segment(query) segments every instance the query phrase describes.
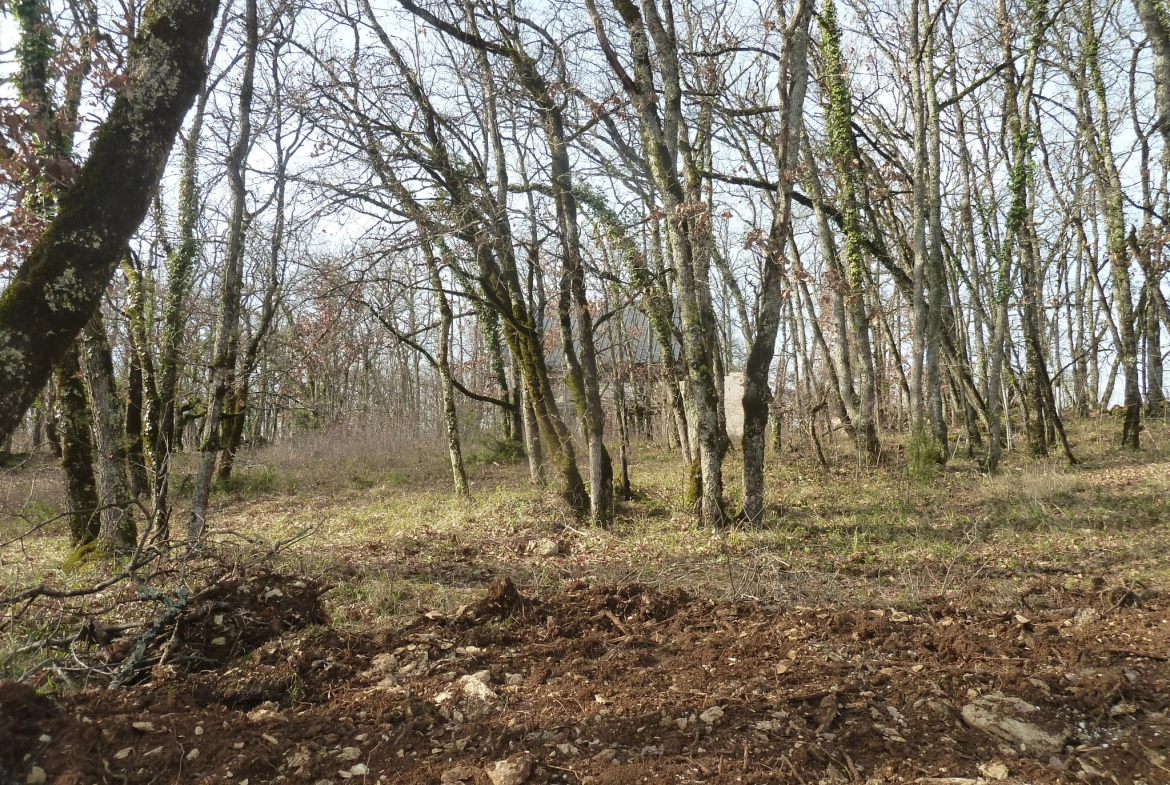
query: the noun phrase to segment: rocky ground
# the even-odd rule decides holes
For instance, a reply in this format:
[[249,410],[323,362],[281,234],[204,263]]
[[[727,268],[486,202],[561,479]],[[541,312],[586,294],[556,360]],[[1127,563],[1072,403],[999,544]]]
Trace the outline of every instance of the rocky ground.
[[[914,782],[956,785],[998,780],[1023,783],[1170,783],[1169,608],[1140,585],[1103,585],[1074,592],[1055,575],[1020,582],[1018,612],[974,613],[941,598],[914,609],[778,607],[759,602],[718,603],[632,585],[592,586],[580,581],[549,597],[527,596],[503,578],[478,602],[448,614],[427,613],[399,632],[344,633],[329,627],[320,595],[328,588],[297,576],[261,573],[227,580],[192,597],[177,623],[157,637],[144,661],[155,663],[129,688],[43,695],[17,682],[0,683],[0,782],[141,785],[188,782],[215,785],[390,783],[721,783]],[[134,641],[93,629],[93,648],[115,668],[131,654]]]

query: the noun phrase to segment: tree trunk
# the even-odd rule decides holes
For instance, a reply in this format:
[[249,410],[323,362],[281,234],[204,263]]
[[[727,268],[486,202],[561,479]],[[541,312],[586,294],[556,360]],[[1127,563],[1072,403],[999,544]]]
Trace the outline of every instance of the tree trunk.
[[158,442],[161,414],[153,359],[149,346],[150,329],[146,323],[145,293],[140,271],[129,256],[122,262],[127,284],[127,301],[126,310],[130,324],[128,399],[125,428],[127,456],[132,496],[136,498],[151,491],[151,471],[154,467],[155,447]]
[[1106,233],[1106,250],[1110,263],[1114,302],[1120,340],[1117,350],[1124,375],[1125,396],[1124,400],[1125,412],[1121,442],[1124,449],[1137,450],[1140,446],[1141,398],[1138,373],[1138,352],[1130,276],[1130,257],[1127,247],[1124,210],[1124,193],[1111,145],[1112,130],[1109,119],[1106,89],[1101,69],[1093,0],[1086,0],[1084,7],[1083,45],[1090,86],[1096,105],[1096,127],[1090,122],[1086,124],[1091,130],[1093,148],[1090,154],[1102,201]]
[[[611,45],[593,0],[586,0],[604,54],[636,110],[652,179],[662,198],[679,308],[680,325],[688,375],[685,396],[688,424],[694,428],[698,443],[698,475],[701,479],[700,518],[708,525],[723,525],[726,521],[723,497],[722,461],[727,447],[726,432],[721,426],[721,403],[717,376],[717,346],[712,343],[713,317],[702,271],[697,265],[709,218],[696,190],[698,177],[688,176],[685,188],[678,169],[688,153],[681,106],[682,87],[671,5],[667,4],[665,21],[655,1],[643,3],[641,12],[633,3],[617,0],[613,4],[628,31],[634,71],[631,78]],[[654,83],[655,66],[662,79],[661,97]],[[651,57],[651,38],[656,52]]]
[[96,479],[94,475],[90,410],[80,362],[80,344],[68,351],[56,370],[58,434],[61,446],[61,461],[72,544],[79,546],[96,541],[101,533],[101,520]]
[[[946,295],[946,278],[944,269],[941,185],[942,178],[941,159],[941,120],[935,81],[934,48],[935,33],[933,26],[922,43],[922,66],[925,107],[927,155],[926,169],[927,249],[929,300],[926,328],[925,378],[927,406],[932,438],[940,461],[945,463],[949,454],[948,431],[943,404],[942,375],[940,364],[942,349]],[[922,0],[926,17],[930,19],[930,8],[927,0]]]
[[211,368],[211,381],[207,412],[203,427],[202,444],[192,495],[192,504],[188,526],[188,543],[197,548],[205,536],[207,507],[217,456],[222,446],[221,421],[230,388],[230,380],[236,369],[245,232],[247,227],[246,204],[246,160],[251,147],[251,109],[258,37],[257,0],[247,0],[244,21],[246,38],[239,101],[237,137],[228,158],[228,173],[232,195],[227,244],[221,282],[221,302]]
[[120,401],[116,387],[111,350],[100,310],[94,314],[84,332],[84,367],[92,402],[94,443],[98,458],[98,478],[100,482],[101,524],[101,541],[114,552],[128,552],[134,549],[137,539],[137,532],[131,505],[131,494],[127,474],[127,455],[123,434],[123,420]]
[[464,499],[470,499],[470,490],[463,461],[449,355],[449,347],[453,317],[452,309],[444,289],[437,261],[428,242],[424,240],[423,252],[426,258],[430,279],[436,295],[440,316],[437,355],[444,413],[444,421],[453,478],[457,494]]
[[861,221],[858,175],[860,156],[852,127],[852,104],[842,51],[834,2],[826,0],[820,19],[828,102],[827,120],[830,154],[839,179],[841,224],[845,239],[843,267],[846,275],[842,285],[847,285],[847,303],[856,350],[858,382],[856,415],[854,421],[860,454],[867,460],[875,460],[880,450],[874,417],[875,394],[873,354],[864,289],[866,266],[863,250],[865,239]]
[[763,518],[765,446],[770,399],[769,379],[782,312],[783,300],[782,279],[785,259],[784,253],[791,229],[791,194],[801,146],[801,120],[807,83],[808,29],[812,15],[812,0],[800,0],[784,33],[782,57],[777,81],[781,98],[781,123],[774,150],[782,190],[772,207],[773,214],[764,259],[764,272],[761,284],[756,325],[744,368],[743,417],[743,518],[754,525]]
[[6,438],[19,424],[22,417],[95,310],[132,235],[144,217],[182,119],[206,73],[203,57],[217,4],[214,0],[149,0],[126,64],[127,82],[91,145],[90,154],[72,187],[61,195],[56,217],[45,230],[0,297],[0,421],[0,438]]

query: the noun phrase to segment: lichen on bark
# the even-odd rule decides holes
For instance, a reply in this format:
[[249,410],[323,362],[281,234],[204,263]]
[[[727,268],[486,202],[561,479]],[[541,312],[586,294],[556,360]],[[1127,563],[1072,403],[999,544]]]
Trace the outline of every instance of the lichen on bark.
[[0,441],[11,433],[93,313],[124,252],[126,244],[143,220],[184,116],[205,76],[204,50],[218,4],[215,0],[150,0],[141,28],[130,48],[127,72],[130,76],[93,141],[90,155],[72,187],[60,196],[56,217],[42,234],[0,298]]

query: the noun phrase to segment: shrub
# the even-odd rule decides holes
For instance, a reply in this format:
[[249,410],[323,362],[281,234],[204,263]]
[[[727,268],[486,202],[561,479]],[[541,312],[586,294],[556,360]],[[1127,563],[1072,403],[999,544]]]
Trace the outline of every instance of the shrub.
[[937,443],[930,432],[924,428],[917,428],[911,435],[906,447],[907,469],[909,476],[917,478],[926,479],[933,477],[938,468],[945,463],[945,454],[942,447]]
[[510,465],[518,464],[526,459],[526,452],[522,443],[514,439],[501,439],[497,438],[485,443],[477,448],[472,455],[472,459],[475,463]]

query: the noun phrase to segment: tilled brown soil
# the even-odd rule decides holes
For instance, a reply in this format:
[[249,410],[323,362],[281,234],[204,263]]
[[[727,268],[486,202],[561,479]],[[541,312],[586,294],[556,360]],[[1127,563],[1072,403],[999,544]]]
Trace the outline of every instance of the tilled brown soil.
[[484,766],[509,757],[530,783],[838,782],[970,784],[980,779],[1035,783],[1170,783],[1168,698],[1170,613],[1165,602],[1123,590],[1083,597],[1073,606],[994,615],[970,613],[941,601],[909,613],[888,609],[777,608],[754,603],[719,604],[633,585],[594,587],[581,583],[543,600],[524,597],[503,580],[479,603],[451,616],[423,617],[402,633],[346,636],[319,626],[282,632],[248,653],[208,669],[156,668],[149,682],[130,688],[45,697],[9,681],[0,690],[0,783],[200,783],[211,785],[492,782]]

